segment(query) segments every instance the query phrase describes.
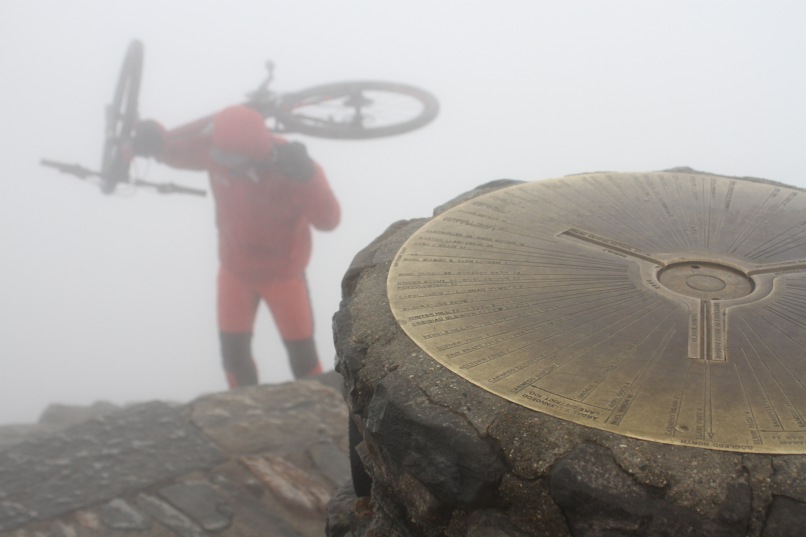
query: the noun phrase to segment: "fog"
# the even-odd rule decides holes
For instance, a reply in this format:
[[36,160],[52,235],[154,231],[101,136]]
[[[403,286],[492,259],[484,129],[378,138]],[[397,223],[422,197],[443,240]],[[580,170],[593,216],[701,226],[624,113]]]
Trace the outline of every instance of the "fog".
[[[585,1],[359,0],[233,1],[5,0],[0,19],[0,52],[3,179],[0,183],[0,241],[2,245],[0,423],[35,421],[48,403],[85,404],[104,399],[120,404],[155,399],[182,401],[227,388],[219,363],[215,314],[216,238],[211,197],[163,196],[142,190],[105,196],[96,187],[38,165],[41,157],[98,167],[100,160],[104,106],[109,103],[124,51],[132,38],[144,41],[145,57],[140,103],[141,115],[173,127],[237,102],[262,79],[265,60],[276,62],[275,90],[290,91],[351,78],[401,81],[428,89],[440,99],[441,113],[434,123],[406,135],[367,141],[337,141],[295,136],[323,166],[343,208],[343,223],[333,232],[316,234],[309,274],[318,345],[325,368],[333,368],[331,320],[340,300],[340,279],[355,254],[395,220],[429,215],[435,206],[486,181],[499,178],[538,180],[589,171],[649,171],[684,165],[721,174],[764,177],[806,187],[804,140],[806,136],[805,3],[797,1]],[[263,383],[291,380],[282,344],[264,307],[258,319],[254,351]],[[175,171],[144,160],[135,169],[147,179],[207,187],[205,174]]]

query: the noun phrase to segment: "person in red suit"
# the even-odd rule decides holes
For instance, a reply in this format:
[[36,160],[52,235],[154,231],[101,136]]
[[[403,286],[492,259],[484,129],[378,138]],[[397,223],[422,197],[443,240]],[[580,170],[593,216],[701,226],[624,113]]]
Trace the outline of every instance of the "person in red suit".
[[313,319],[305,272],[311,253],[311,229],[331,230],[339,224],[340,209],[321,167],[309,157],[303,144],[286,140],[268,131],[261,113],[245,106],[233,106],[209,118],[168,132],[156,121],[143,121],[137,126],[132,146],[134,154],[154,157],[160,162],[176,168],[207,171],[215,202],[220,264],[218,276],[218,324],[224,370],[231,388],[258,384],[258,373],[251,351],[252,334],[258,306],[262,300],[267,304],[284,343],[293,375],[297,379],[322,372],[313,337]]

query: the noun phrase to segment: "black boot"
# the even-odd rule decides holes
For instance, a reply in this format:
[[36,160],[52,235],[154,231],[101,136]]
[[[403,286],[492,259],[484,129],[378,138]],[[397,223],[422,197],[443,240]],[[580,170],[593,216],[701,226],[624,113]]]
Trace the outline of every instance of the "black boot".
[[240,387],[256,385],[258,381],[258,375],[257,368],[251,353],[251,345],[252,333],[227,333],[221,332],[220,337],[222,360],[224,369],[226,373],[229,386],[232,389]]
[[300,340],[284,340],[288,355],[291,368],[295,379],[306,377],[321,373],[322,369],[321,367],[313,338],[308,338]]

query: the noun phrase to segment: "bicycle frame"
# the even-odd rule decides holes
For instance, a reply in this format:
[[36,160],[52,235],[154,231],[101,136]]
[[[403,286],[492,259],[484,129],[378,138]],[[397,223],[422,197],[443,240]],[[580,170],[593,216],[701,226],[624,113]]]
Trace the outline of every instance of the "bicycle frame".
[[[276,134],[293,133],[333,139],[366,139],[397,135],[417,129],[431,122],[437,115],[439,106],[435,97],[426,91],[413,86],[391,82],[366,80],[327,84],[292,93],[279,93],[270,89],[274,76],[274,62],[266,62],[267,75],[256,89],[246,94],[247,100],[241,103],[259,111],[270,124],[269,129]],[[182,192],[198,194],[199,190],[169,185],[165,187],[129,176],[131,157],[129,149],[138,118],[138,97],[143,57],[143,43],[135,40],[129,46],[120,72],[112,102],[107,108],[102,162],[100,173],[71,163],[67,164],[43,159],[42,164],[82,178],[95,177],[99,179],[102,192],[110,195],[119,184],[154,187],[159,192]],[[211,114],[170,130],[170,136],[175,140],[205,132],[215,114]],[[400,107],[400,101],[409,108]],[[392,107],[387,101],[392,98]],[[384,117],[391,111],[390,118]]]

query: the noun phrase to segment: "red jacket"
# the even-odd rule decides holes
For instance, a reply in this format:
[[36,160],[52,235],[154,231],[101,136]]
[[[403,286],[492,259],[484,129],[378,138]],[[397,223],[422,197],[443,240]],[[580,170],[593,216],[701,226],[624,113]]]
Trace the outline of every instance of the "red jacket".
[[[208,121],[201,121],[167,133],[165,148],[158,160],[173,167],[208,171],[215,202],[219,242],[219,255],[222,265],[237,276],[249,282],[262,282],[302,273],[309,262],[311,250],[311,227],[321,230],[331,230],[339,224],[340,209],[321,168],[316,163],[314,176],[306,181],[295,180],[276,170],[261,171],[253,177],[236,174],[211,159],[212,140]],[[272,134],[272,143],[279,145],[289,142]]]

